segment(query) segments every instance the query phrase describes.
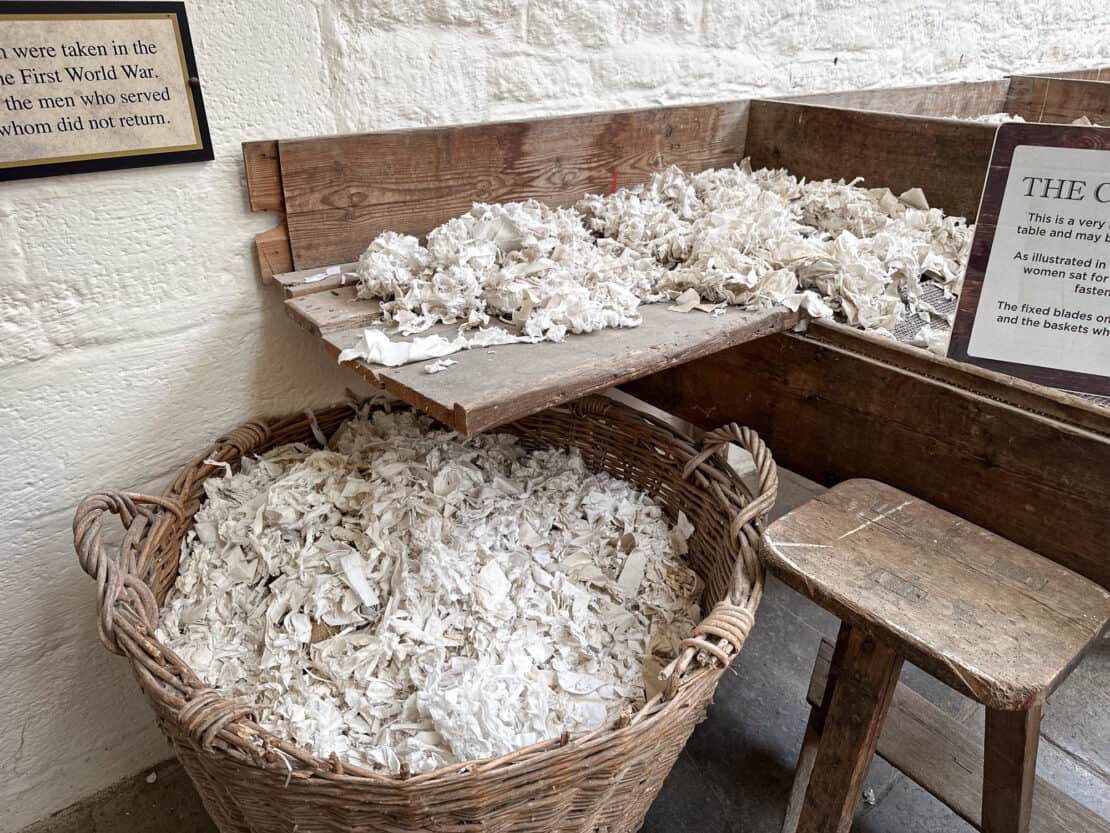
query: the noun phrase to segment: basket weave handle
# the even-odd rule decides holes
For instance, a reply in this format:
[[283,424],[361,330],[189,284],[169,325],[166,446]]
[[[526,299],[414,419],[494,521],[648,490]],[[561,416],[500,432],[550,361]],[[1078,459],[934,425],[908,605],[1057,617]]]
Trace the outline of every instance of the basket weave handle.
[[[185,514],[177,502],[162,498],[122,492],[106,492],[91,495],[82,501],[76,511],[73,523],[75,548],[81,568],[97,582],[98,604],[98,631],[101,641],[110,652],[123,654],[114,634],[113,612],[117,604],[127,604],[152,631],[158,620],[158,605],[152,590],[139,575],[139,569],[150,551],[160,540],[169,520],[169,514],[154,511],[151,507],[161,507],[181,521]],[[102,517],[106,511],[120,518],[125,533],[117,553],[110,556],[102,541]]]
[[[710,613],[680,645],[681,651],[670,671],[663,697],[669,699],[676,694],[685,674],[696,657],[716,660],[725,668],[742,648],[754,623],[754,614],[762,594],[764,571],[758,552],[762,529],[767,515],[777,499],[778,485],[777,467],[767,446],[753,429],[732,423],[707,433],[702,439],[701,450],[684,466],[683,477],[688,478],[713,456],[726,454],[729,444],[737,444],[752,456],[759,484],[747,502],[735,512],[730,522],[729,533],[739,549],[731,580],[728,598],[718,602]],[[726,497],[715,480],[709,480],[710,487],[724,503]]]
[[[120,638],[128,642],[132,650],[126,653],[134,660],[140,677],[156,674],[154,681],[165,684],[164,657],[171,652],[164,647],[157,658],[134,650],[133,616],[122,617],[118,627],[125,633],[117,635],[116,608],[124,604],[150,633],[157,627],[158,605],[154,593],[139,574],[152,550],[161,544],[173,518],[182,523],[185,513],[180,504],[172,499],[120,492],[105,492],[86,497],[77,508],[73,523],[75,547],[82,569],[97,581],[99,638],[110,652],[123,655]],[[234,721],[253,716],[253,707],[225,700],[186,669],[187,675],[180,682],[176,693],[183,701],[176,715],[181,728],[200,749],[211,751],[216,740],[243,745],[229,729]],[[117,514],[126,532],[118,551],[110,556],[101,539],[102,522],[105,513]]]

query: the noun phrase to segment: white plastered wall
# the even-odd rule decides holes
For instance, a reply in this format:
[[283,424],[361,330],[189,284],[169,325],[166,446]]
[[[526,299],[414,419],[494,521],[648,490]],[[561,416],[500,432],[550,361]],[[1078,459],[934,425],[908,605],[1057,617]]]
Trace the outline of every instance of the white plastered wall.
[[96,641],[93,585],[76,566],[69,528],[72,511],[83,494],[103,488],[154,489],[219,433],[255,415],[282,413],[336,400],[355,378],[334,366],[317,344],[284,316],[276,296],[259,285],[251,248],[252,235],[273,225],[275,218],[247,212],[239,144],[248,140],[834,89],[1001,76],[1010,71],[1110,64],[1110,26],[1103,0],[985,0],[975,3],[833,0],[532,0],[188,0],[188,9],[216,153],[211,163],[43,179],[0,185],[0,681],[0,831],[14,831],[168,755],[124,662],[107,654]]

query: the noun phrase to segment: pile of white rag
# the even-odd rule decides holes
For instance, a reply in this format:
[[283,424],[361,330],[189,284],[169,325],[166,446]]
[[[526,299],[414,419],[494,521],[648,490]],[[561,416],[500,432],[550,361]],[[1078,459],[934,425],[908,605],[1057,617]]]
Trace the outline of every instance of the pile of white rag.
[[963,218],[949,217],[929,206],[920,188],[896,195],[886,188],[866,189],[854,182],[802,181],[783,170],[753,170],[746,164],[693,174],[672,167],[654,175],[647,184],[605,195],[586,196],[572,208],[553,209],[535,201],[474,205],[471,211],[431,231],[424,246],[414,237],[386,231],[373,241],[358,263],[358,295],[380,301],[385,326],[409,337],[440,323],[457,326],[455,336],[428,335],[411,342],[392,341],[381,328],[367,329],[365,341],[345,352],[342,361],[358,357],[386,365],[444,356],[461,349],[522,341],[561,341],[568,334],[641,324],[640,304],[678,300],[677,309],[715,311],[728,304],[752,309],[779,303],[812,317],[836,316],[850,324],[889,335],[907,315],[927,324],[942,316],[922,297],[923,281],[936,283],[948,299],[958,292],[973,233]]
[[660,673],[699,619],[700,579],[680,558],[694,529],[682,514],[673,528],[657,504],[624,481],[588,470],[576,451],[526,451],[512,435],[493,434],[465,440],[412,413],[376,410],[347,422],[325,450],[290,444],[242,462],[241,471],[205,481],[207,498],[183,547],[180,574],[164,606],[158,636],[210,685],[233,701],[251,705],[263,726],[315,753],[394,773],[427,771],[449,763],[495,756],[544,739],[598,729],[661,688]]

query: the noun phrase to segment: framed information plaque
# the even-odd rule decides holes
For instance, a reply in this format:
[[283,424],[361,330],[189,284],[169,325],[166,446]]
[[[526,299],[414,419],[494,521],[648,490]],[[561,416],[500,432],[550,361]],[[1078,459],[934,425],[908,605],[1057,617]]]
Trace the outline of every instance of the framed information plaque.
[[58,174],[208,160],[214,156],[183,2],[16,2],[0,0],[0,181]]
[[948,351],[950,357],[1062,389],[1110,396],[1110,128],[1023,123],[1003,124],[997,132],[971,252]]

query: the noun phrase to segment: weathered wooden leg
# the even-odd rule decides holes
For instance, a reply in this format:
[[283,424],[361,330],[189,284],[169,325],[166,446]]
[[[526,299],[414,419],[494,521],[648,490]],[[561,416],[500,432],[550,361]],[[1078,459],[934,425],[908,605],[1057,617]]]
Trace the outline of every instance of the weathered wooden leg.
[[1003,711],[986,708],[983,778],[983,794],[981,830],[985,833],[1027,833],[1030,821],[1041,717],[1041,706],[1022,711]]
[[853,628],[848,634],[840,671],[829,705],[797,828],[798,833],[847,833],[851,825],[863,784],[879,738],[883,721],[897,685],[903,658],[892,648],[858,628]]
[[[795,833],[800,815],[804,798],[814,764],[825,718],[847,646],[850,626],[842,622],[840,627],[820,705],[811,709],[796,768],[781,833]],[[810,679],[811,693],[814,681]],[[813,700],[812,695],[807,699]]]
[[820,740],[818,724],[822,719],[815,707],[810,714],[795,770],[795,774],[781,833],[796,833],[803,802],[815,761]]

